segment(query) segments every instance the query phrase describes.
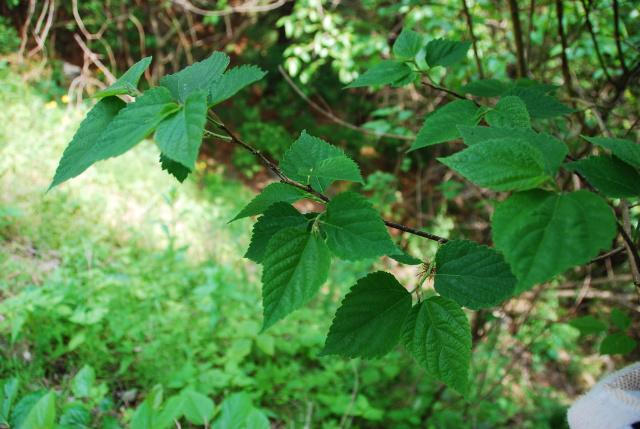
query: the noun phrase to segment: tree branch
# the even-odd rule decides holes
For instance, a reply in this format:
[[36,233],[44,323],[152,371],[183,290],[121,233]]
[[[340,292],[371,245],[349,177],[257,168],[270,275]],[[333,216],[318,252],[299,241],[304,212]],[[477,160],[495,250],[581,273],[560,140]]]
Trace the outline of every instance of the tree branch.
[[469,29],[469,33],[472,40],[472,44],[477,68],[478,70],[478,74],[480,79],[484,79],[484,75],[482,65],[479,56],[476,43],[476,38],[474,34],[472,17],[469,10],[467,5],[466,0],[461,0],[463,10],[467,23]]
[[526,77],[527,71],[525,56],[524,51],[524,47],[522,37],[522,32],[519,17],[518,5],[516,0],[509,0],[509,6],[513,28],[516,47],[517,67],[518,73],[518,77],[521,78]]
[[423,81],[422,84],[423,84],[436,90],[440,91],[445,92],[459,99],[472,101],[477,107],[480,107],[480,104],[454,91],[449,90],[429,83]]

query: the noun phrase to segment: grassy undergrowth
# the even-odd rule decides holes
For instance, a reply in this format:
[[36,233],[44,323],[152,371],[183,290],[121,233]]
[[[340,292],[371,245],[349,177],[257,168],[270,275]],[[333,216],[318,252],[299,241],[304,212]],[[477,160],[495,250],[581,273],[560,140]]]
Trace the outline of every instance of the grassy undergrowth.
[[[158,152],[151,142],[143,142],[118,163],[102,161],[77,178],[46,194],[56,163],[82,117],[35,94],[5,66],[0,95],[0,175],[0,377],[6,388],[17,378],[16,392],[8,422],[11,428],[30,427],[29,410],[54,398],[55,428],[133,428],[191,427],[262,428],[329,428],[561,427],[567,395],[548,384],[535,387],[533,383],[509,379],[520,388],[514,391],[503,384],[510,357],[496,351],[495,342],[481,343],[474,353],[474,392],[470,405],[429,378],[399,349],[381,361],[351,361],[337,357],[317,358],[336,307],[336,302],[369,267],[337,264],[322,295],[261,336],[260,268],[241,258],[249,241],[250,222],[227,223],[251,197],[251,191],[223,178],[211,165],[198,173],[198,179],[180,185],[158,168]],[[571,332],[552,336],[558,344],[539,343],[541,360],[549,350],[570,350],[576,336]],[[170,414],[179,401],[185,410],[178,417]]]

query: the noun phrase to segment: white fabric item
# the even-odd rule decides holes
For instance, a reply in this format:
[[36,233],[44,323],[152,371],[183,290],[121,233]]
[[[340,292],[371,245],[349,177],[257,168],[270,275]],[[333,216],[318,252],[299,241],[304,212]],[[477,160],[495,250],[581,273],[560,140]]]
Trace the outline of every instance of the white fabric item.
[[601,380],[584,396],[579,399],[568,411],[568,421],[571,429],[631,429],[631,425],[640,421],[640,362],[637,362]]

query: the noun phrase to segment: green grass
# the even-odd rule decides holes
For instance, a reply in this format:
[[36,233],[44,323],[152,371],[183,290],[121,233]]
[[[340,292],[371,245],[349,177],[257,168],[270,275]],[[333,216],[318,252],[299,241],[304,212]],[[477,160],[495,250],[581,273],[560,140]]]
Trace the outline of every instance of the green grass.
[[[313,302],[259,336],[262,320],[259,267],[241,258],[248,244],[251,221],[228,222],[252,196],[252,191],[222,177],[220,166],[211,165],[181,186],[158,167],[158,151],[151,142],[144,142],[121,158],[97,163],[84,174],[46,193],[62,153],[83,115],[66,112],[63,105],[47,110],[49,100],[20,83],[20,77],[6,68],[1,69],[0,123],[0,173],[0,379],[19,378],[22,409],[51,389],[57,393],[57,416],[66,419],[74,412],[88,413],[93,427],[145,427],[138,425],[144,398],[159,384],[167,396],[191,390],[210,397],[218,404],[235,392],[243,392],[271,418],[272,427],[359,428],[467,427],[474,418],[479,427],[558,427],[549,423],[568,401],[565,393],[533,388],[519,377],[514,382],[518,394],[500,384],[510,359],[486,343],[475,350],[472,377],[485,379],[484,390],[472,383],[477,392],[469,405],[428,377],[399,349],[378,361],[351,361],[336,357],[317,358],[337,306],[347,288],[373,268],[386,270],[389,266],[379,262],[357,264],[334,262],[330,280]],[[553,337],[557,344],[540,343],[536,356],[540,370],[555,357],[550,351],[576,349],[571,332]],[[94,369],[96,378],[87,397],[80,396],[76,386],[86,364]],[[497,388],[487,396],[487,385]],[[182,427],[197,427],[182,420]],[[450,228],[443,217],[442,230]],[[409,269],[402,275],[415,276]],[[411,242],[418,252],[420,244]]]

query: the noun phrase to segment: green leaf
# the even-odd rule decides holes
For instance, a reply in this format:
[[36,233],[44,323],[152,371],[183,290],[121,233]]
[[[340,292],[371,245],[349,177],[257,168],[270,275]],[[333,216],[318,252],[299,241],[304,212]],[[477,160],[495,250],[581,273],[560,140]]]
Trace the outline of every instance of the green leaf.
[[181,184],[188,176],[190,172],[189,168],[185,167],[183,164],[173,160],[162,153],[161,152],[160,157],[161,166],[162,170],[166,170],[169,174],[173,175]]
[[576,171],[586,177],[590,184],[604,195],[611,198],[632,198],[640,195],[640,174],[637,169],[615,157],[603,155],[599,156],[593,156],[563,165],[571,171]]
[[544,172],[544,159],[541,151],[519,139],[513,139],[503,138],[476,144],[465,149],[447,158],[438,158],[438,160],[459,173],[469,180],[481,186],[500,191],[517,190],[522,190],[534,188],[553,179]]
[[181,163],[191,171],[195,170],[195,163],[198,156],[206,121],[207,107],[207,97],[205,91],[199,90],[188,95],[184,107],[162,121],[158,126],[156,133],[156,141],[158,146],[166,156],[177,162]]
[[327,235],[327,244],[330,250],[337,256],[343,259],[352,261],[382,256],[396,251],[395,246],[379,213],[370,202],[360,195],[352,192],[345,192],[339,194],[330,201],[327,206],[324,228]]
[[577,110],[570,108],[562,103],[556,98],[552,96],[546,95],[541,91],[531,88],[513,88],[505,93],[504,96],[519,96],[525,103],[531,119],[549,119],[576,112]]
[[185,102],[189,94],[201,89],[208,90],[213,81],[221,75],[229,64],[230,60],[228,56],[221,52],[214,52],[211,56],[205,60],[197,62],[174,74],[165,76],[161,78],[160,82],[162,86],[168,89],[173,99],[183,103]]
[[351,358],[360,357],[364,359],[379,358],[389,353],[398,344],[403,324],[411,308],[411,294],[389,273],[378,271],[358,280],[357,284],[352,287],[337,311],[329,331],[324,347],[318,356],[331,355],[339,355]]
[[143,139],[153,132],[163,119],[176,110],[177,106],[172,102],[168,91],[162,87],[156,87],[147,91],[141,96],[137,97],[135,102],[130,103],[118,113],[116,117],[109,124],[89,155],[87,161],[94,162],[121,155],[132,148]]
[[53,429],[55,421],[55,392],[49,392],[38,401],[29,412],[19,428],[23,429]]
[[584,317],[580,317],[573,319],[568,324],[578,329],[583,335],[592,334],[604,331],[609,327],[606,324],[592,316],[585,316]]
[[507,96],[500,99],[493,109],[489,110],[485,115],[486,122],[492,127],[512,127],[531,128],[531,123],[530,118],[525,103],[519,97],[513,96]]
[[273,236],[270,241],[263,262],[264,267],[262,276],[263,290],[264,322],[262,331],[266,330],[276,322],[303,305],[311,299],[328,277],[331,259],[326,243],[318,236],[309,232],[287,227]]
[[249,259],[257,263],[262,263],[265,254],[270,240],[278,232],[286,228],[295,228],[306,232],[309,221],[299,211],[290,204],[285,202],[277,202],[268,208],[253,226],[253,232],[250,245],[244,257]]
[[108,125],[112,122],[119,112],[126,106],[125,102],[116,97],[106,97],[98,102],[89,112],[71,141],[65,150],[58,166],[53,180],[49,188],[49,190],[55,186],[82,173],[96,161],[92,156],[96,147],[98,141]]
[[101,98],[111,96],[127,94],[132,96],[137,94],[137,87],[140,78],[152,61],[152,56],[143,59],[137,62],[109,87],[95,94],[92,98]]
[[64,411],[60,418],[60,425],[64,427],[76,429],[90,429],[91,419],[91,412],[84,406],[79,405],[75,405],[68,408]]
[[402,79],[412,72],[411,68],[406,63],[397,61],[384,61],[375,65],[361,75],[353,82],[344,88],[362,87],[376,85],[382,85],[391,84]]
[[600,355],[606,355],[627,354],[632,352],[637,346],[637,342],[632,338],[625,334],[621,333],[615,333],[606,337],[602,342],[600,349]]
[[173,395],[162,405],[160,412],[154,412],[151,417],[151,423],[152,429],[161,428],[168,428],[174,425],[174,420],[179,419],[183,414],[183,405],[186,399],[181,395]]
[[436,292],[455,301],[461,306],[474,310],[490,308],[504,301],[513,295],[517,281],[511,271],[502,254],[493,249],[469,240],[457,239],[443,244],[438,250],[435,257],[436,269],[434,284]]
[[17,395],[18,389],[18,378],[11,378],[4,380],[0,380],[0,424],[4,424],[8,426],[9,418],[10,413],[12,404]]
[[215,406],[214,402],[208,397],[192,390],[186,390],[181,393],[184,399],[182,405],[185,418],[192,424],[201,426],[210,424],[214,412]]
[[617,139],[601,137],[593,137],[581,136],[585,139],[594,144],[610,150],[612,154],[636,168],[640,168],[640,145],[639,145],[632,141],[623,139]]
[[246,65],[234,68],[228,71],[223,75],[212,81],[209,87],[209,105],[210,107],[223,101],[231,97],[244,87],[263,78],[267,74],[256,66]]
[[145,401],[138,406],[135,411],[131,419],[130,425],[130,429],[154,429],[152,426],[152,414],[153,412],[149,404]]
[[89,397],[91,389],[95,382],[96,378],[95,371],[92,367],[87,364],[85,364],[72,380],[71,386],[73,394],[77,397],[84,398]]
[[10,412],[10,419],[9,423],[11,428],[20,428],[29,413],[42,398],[47,396],[48,392],[44,390],[40,390],[26,394],[20,399]]
[[470,94],[474,96],[487,98],[498,97],[508,90],[509,87],[497,79],[491,78],[490,79],[480,80],[471,82],[457,89],[460,92]]
[[470,146],[483,142],[491,140],[508,138],[515,139],[525,142],[541,151],[544,158],[545,170],[545,174],[554,177],[558,174],[559,167],[568,152],[567,146],[556,138],[548,134],[544,133],[537,134],[535,131],[529,128],[504,128],[476,126],[476,127],[461,125],[458,128],[465,143]]
[[432,68],[441,65],[444,67],[449,67],[465,58],[468,50],[473,42],[467,41],[462,42],[439,38],[430,41],[426,47],[426,61],[428,66]]
[[396,248],[394,252],[387,254],[389,257],[402,264],[409,265],[418,265],[422,263],[422,260],[413,256],[407,252],[403,250],[401,246],[396,244],[395,246]]
[[478,108],[471,100],[456,100],[435,111],[427,117],[412,146],[408,152],[435,144],[456,139],[460,137],[457,125],[476,125],[481,119],[484,112],[484,108]]
[[303,198],[308,195],[305,191],[287,184],[276,182],[268,185],[253,199],[228,223],[230,223],[243,218],[253,216],[264,213],[265,210],[273,204],[280,201],[289,203],[293,203]]
[[420,34],[404,27],[393,45],[393,52],[395,56],[401,58],[414,59],[421,49],[422,47],[422,38]]
[[268,417],[264,413],[257,409],[253,408],[249,413],[245,421],[245,429],[270,429],[271,427]]
[[520,293],[535,284],[544,282],[574,266],[583,264],[598,254],[599,250],[609,248],[616,233],[616,220],[610,208],[604,199],[586,190],[582,190],[565,194],[555,194],[540,190],[531,190],[514,194],[497,206],[492,221],[492,226],[496,248],[504,252],[505,259],[510,265],[519,282],[515,293]]
[[213,424],[212,429],[227,429],[236,428],[240,429],[246,427],[245,423],[253,408],[250,397],[245,392],[239,392],[231,395],[224,400],[220,405],[220,415]]
[[280,163],[280,167],[283,173],[293,180],[305,184],[310,184],[313,189],[322,193],[335,180],[331,179],[318,177],[312,177],[307,174],[300,174],[299,171],[308,172],[313,171],[323,161],[335,157],[346,156],[343,150],[320,139],[309,135],[304,130],[299,138],[284,155],[283,159]]
[[332,181],[339,180],[356,182],[364,184],[364,182],[358,165],[351,159],[345,155],[341,155],[322,160],[309,170],[301,169],[298,172],[299,175],[304,176],[328,179]]
[[435,296],[419,303],[413,307],[403,327],[402,340],[403,346],[409,355],[432,377],[436,378],[466,397],[468,393],[468,376],[471,354],[471,334],[467,316],[458,304],[448,298],[440,296]]
[[623,312],[617,308],[615,308],[611,311],[610,316],[611,320],[617,328],[618,328],[622,331],[626,331],[631,325],[633,319]]

